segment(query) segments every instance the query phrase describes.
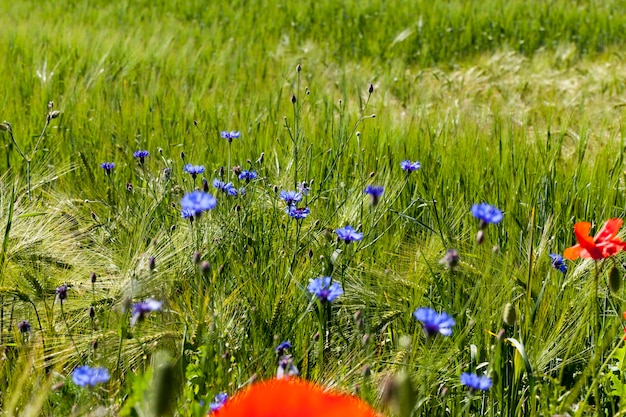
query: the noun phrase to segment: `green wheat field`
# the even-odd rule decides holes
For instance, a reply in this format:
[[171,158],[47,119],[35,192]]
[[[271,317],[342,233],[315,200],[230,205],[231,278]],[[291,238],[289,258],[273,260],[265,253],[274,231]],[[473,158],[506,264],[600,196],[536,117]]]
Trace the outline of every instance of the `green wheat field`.
[[[626,217],[626,1],[446,0],[199,1],[191,0],[37,2],[4,0],[0,9],[0,405],[2,416],[206,416],[217,393],[235,396],[238,390],[286,371],[327,388],[359,396],[383,416],[613,416],[626,414],[625,266],[618,233],[614,252],[591,259],[562,260],[557,256],[576,243],[575,223],[591,222],[591,239],[608,219]],[[451,335],[434,334],[413,314],[421,307],[448,314],[454,321]],[[216,197],[215,207],[202,213],[187,210],[183,201],[194,191]],[[344,293],[327,299],[310,292],[311,281],[328,276]],[[485,202],[502,211],[502,220],[486,225],[472,214],[473,205]],[[75,381],[79,367],[105,368],[110,377],[91,385]],[[464,372],[491,379],[488,390],[473,389],[460,381]],[[361,238],[348,242],[337,234],[350,225]],[[290,207],[281,196],[295,191],[300,199]],[[380,198],[364,192],[368,186],[385,187]],[[406,161],[419,162],[419,169],[404,171]],[[286,340],[292,345],[285,352],[275,349]]]

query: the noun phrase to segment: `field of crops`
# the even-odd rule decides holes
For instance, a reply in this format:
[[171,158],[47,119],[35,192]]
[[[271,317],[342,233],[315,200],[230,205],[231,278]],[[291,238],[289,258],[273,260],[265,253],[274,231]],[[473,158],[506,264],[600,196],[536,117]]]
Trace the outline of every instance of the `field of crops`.
[[[306,397],[333,395],[384,416],[475,416],[623,415],[626,410],[625,234],[619,231],[626,213],[625,113],[626,105],[626,1],[451,0],[445,1],[325,0],[310,2],[164,0],[104,2],[71,0],[65,3],[5,2],[0,15],[0,325],[0,408],[5,416],[233,416],[252,386],[284,390],[284,398],[298,398],[300,380]],[[333,412],[294,411],[277,399],[273,405],[281,416],[329,415]]]

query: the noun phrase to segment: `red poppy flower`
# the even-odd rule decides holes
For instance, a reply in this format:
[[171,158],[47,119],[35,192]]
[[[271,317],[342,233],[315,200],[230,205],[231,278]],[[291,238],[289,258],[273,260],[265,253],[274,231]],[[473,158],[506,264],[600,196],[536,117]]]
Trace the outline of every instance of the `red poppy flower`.
[[613,256],[626,247],[626,243],[616,236],[623,223],[622,219],[613,218],[607,221],[594,238],[589,235],[591,224],[587,222],[579,222],[575,224],[574,229],[575,234],[578,244],[566,249],[563,256],[568,259],[573,260],[580,257],[598,260]]
[[312,383],[296,378],[288,379],[274,379],[254,384],[238,393],[231,399],[227,400],[223,407],[212,413],[210,417],[366,417],[380,417],[364,402],[356,397],[340,393],[325,390],[321,387]]

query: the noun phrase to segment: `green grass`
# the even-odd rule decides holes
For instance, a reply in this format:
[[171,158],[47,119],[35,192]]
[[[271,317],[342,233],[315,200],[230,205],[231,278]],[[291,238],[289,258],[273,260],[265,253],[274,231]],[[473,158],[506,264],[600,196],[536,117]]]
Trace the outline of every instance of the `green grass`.
[[[551,267],[549,256],[574,244],[573,226],[578,220],[594,222],[594,233],[607,218],[626,216],[623,115],[626,66],[621,58],[626,22],[622,2],[423,2],[243,2],[220,5],[188,0],[175,2],[19,3],[7,5],[0,19],[5,34],[0,41],[0,119],[10,122],[17,145],[1,130],[0,235],[4,236],[0,254],[1,340],[5,360],[0,362],[0,404],[6,415],[158,415],[155,399],[164,399],[181,416],[202,416],[217,392],[235,393],[239,388],[276,374],[276,345],[290,339],[293,357],[302,377],[361,396],[386,415],[615,415],[624,409],[623,289],[610,293],[606,283],[613,261],[603,261],[597,285],[592,261],[570,262],[566,276]],[[180,198],[202,183],[182,171],[184,163],[205,164],[208,184],[221,173],[247,192],[236,200],[217,192],[218,208],[192,223],[180,218]],[[456,318],[453,337],[428,340],[411,313],[424,306],[446,311]],[[312,214],[299,223],[288,218],[277,192],[307,180],[312,192],[304,199]],[[305,289],[310,279],[331,274],[345,293],[323,312]],[[486,228],[484,244],[475,244],[478,223],[470,214],[471,204],[486,201],[505,211],[503,222]],[[71,371],[84,364],[109,368],[112,380],[89,391],[72,384]],[[489,393],[469,397],[459,381],[460,372],[476,371],[490,375],[495,382]],[[151,296],[164,302],[162,311],[131,327],[128,305]],[[363,241],[349,245],[337,242],[334,230],[347,224],[361,228]],[[257,170],[260,178],[246,186],[229,173],[228,165]],[[407,400],[388,392],[389,381],[407,385],[406,374],[415,394]],[[371,183],[386,186],[381,202],[373,207],[362,189]],[[438,262],[450,247],[460,251],[460,266],[450,271]],[[32,152],[44,126],[50,100],[62,115],[50,121],[37,152]],[[516,325],[504,326],[502,315],[507,302],[517,309]],[[409,175],[399,169],[402,159],[419,160],[423,168]],[[70,286],[66,303],[55,302],[55,289],[64,282]],[[221,130],[241,130],[242,137],[230,144],[219,136]],[[22,318],[30,321],[33,332],[23,337],[16,328]],[[143,167],[131,155],[140,148],[151,151]],[[98,165],[107,160],[117,164],[109,177]],[[29,172],[16,146],[32,159]],[[175,380],[168,391],[152,381]],[[203,273],[194,257],[210,264]],[[622,253],[614,264],[623,275]]]

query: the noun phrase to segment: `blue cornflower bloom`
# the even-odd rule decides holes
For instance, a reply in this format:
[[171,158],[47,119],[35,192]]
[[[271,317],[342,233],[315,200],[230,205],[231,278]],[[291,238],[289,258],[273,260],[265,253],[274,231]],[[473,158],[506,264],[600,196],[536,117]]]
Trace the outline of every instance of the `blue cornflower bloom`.
[[438,333],[444,336],[448,336],[452,335],[452,328],[455,324],[454,320],[451,316],[444,312],[438,313],[434,310],[430,308],[419,308],[414,313],[414,317],[419,321],[423,323],[426,334],[428,337],[434,336]]
[[31,325],[28,320],[21,320],[17,325],[18,328],[21,333],[27,333],[31,331]]
[[105,175],[109,175],[114,168],[115,167],[115,163],[113,162],[105,162],[100,165],[105,171]]
[[384,187],[382,186],[369,185],[364,189],[364,193],[370,195],[372,199],[372,204],[377,205],[384,192]]
[[310,212],[310,210],[308,207],[298,208],[295,206],[289,206],[285,209],[286,211],[290,217],[298,220],[306,218]]
[[225,183],[225,182],[218,179],[214,179],[213,182],[213,187],[221,191],[230,195],[236,196],[237,194],[237,190],[233,185],[232,183]]
[[197,190],[189,193],[185,194],[181,200],[182,218],[188,218],[190,214],[194,216],[199,216],[202,212],[210,210],[216,207],[217,199],[210,194]]
[[304,181],[297,184],[297,190],[303,195],[304,195],[308,196],[310,192],[310,186],[308,182]]
[[82,387],[89,386],[94,386],[100,383],[106,383],[110,378],[109,371],[105,368],[100,367],[94,368],[85,365],[76,368],[72,374],[72,379],[75,384]]
[[400,164],[401,169],[409,173],[420,169],[422,167],[421,166],[420,162],[414,161],[416,162],[412,162],[409,160],[402,160]]
[[[228,183],[227,186],[226,191],[228,195],[235,197],[238,195],[238,191],[237,188],[232,185],[232,183]],[[231,186],[228,186],[229,185]]]
[[343,290],[340,284],[332,281],[331,277],[327,276],[310,280],[310,282],[307,287],[308,291],[313,294],[321,301],[325,301],[332,302],[338,297],[343,294]]
[[296,204],[302,200],[302,194],[298,192],[294,191],[288,191],[282,190],[279,195],[282,200],[289,206],[295,205]]
[[222,392],[223,393],[218,393],[215,397],[213,402],[211,402],[209,406],[211,411],[216,411],[221,408],[222,408],[225,403],[228,399],[228,395],[226,393]]
[[187,164],[183,167],[183,171],[190,174],[194,180],[197,176],[197,175],[201,174],[205,172],[205,167],[201,165],[195,166],[191,164]]
[[150,312],[156,311],[160,311],[162,308],[162,302],[149,298],[142,302],[136,303],[132,305],[132,309],[131,326],[134,326],[138,321],[142,321]]
[[337,234],[338,238],[346,243],[348,243],[361,240],[363,237],[363,233],[357,232],[354,228],[349,225],[335,230],[336,234]]
[[285,350],[293,348],[292,347],[292,345],[290,341],[284,341],[278,345],[275,350],[277,354],[282,354]]
[[481,228],[485,226],[489,223],[494,224],[500,223],[503,218],[503,213],[497,208],[493,206],[486,203],[482,203],[478,204],[474,204],[471,209],[472,215],[476,218],[480,220]]
[[239,174],[238,179],[240,180],[244,180],[247,182],[249,182],[258,178],[258,175],[256,171],[252,171],[244,170]]
[[241,133],[238,131],[222,131],[221,133],[221,137],[228,140],[230,142],[232,142],[233,139],[237,139],[240,137]]
[[564,259],[561,255],[557,254],[551,254],[549,255],[552,260],[552,267],[555,269],[559,270],[561,273],[566,274],[568,268],[564,261]]
[[480,390],[487,391],[492,385],[492,381],[489,377],[485,376],[479,376],[474,373],[462,373],[460,377],[461,384],[465,385],[472,391]]
[[138,150],[133,153],[133,156],[139,160],[140,164],[143,164],[145,161],[145,159],[148,155],[149,157],[149,152],[146,150]]
[[63,301],[67,299],[67,295],[68,287],[66,284],[62,284],[56,288],[56,295],[61,304],[63,304]]

